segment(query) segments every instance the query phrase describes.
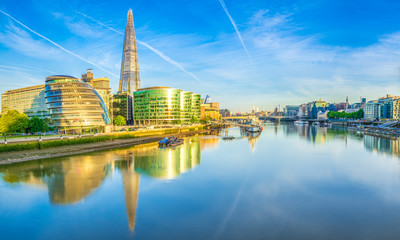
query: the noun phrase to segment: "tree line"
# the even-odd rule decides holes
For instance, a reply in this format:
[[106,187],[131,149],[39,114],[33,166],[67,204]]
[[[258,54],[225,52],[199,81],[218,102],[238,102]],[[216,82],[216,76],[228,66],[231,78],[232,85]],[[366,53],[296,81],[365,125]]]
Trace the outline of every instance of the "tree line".
[[347,113],[343,111],[342,112],[330,111],[327,115],[329,119],[360,119],[364,118],[364,111],[361,109],[357,111],[352,113]]
[[20,113],[16,110],[11,110],[6,113],[0,117],[0,134],[23,133],[39,133],[47,132],[51,130],[49,126],[49,119],[41,119],[37,117],[30,118],[26,114]]

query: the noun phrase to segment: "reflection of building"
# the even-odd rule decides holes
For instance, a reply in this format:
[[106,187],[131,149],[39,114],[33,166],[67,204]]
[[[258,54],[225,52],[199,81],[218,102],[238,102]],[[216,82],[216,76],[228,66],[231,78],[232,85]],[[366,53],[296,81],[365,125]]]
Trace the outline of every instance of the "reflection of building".
[[83,128],[103,128],[111,124],[107,107],[103,100],[95,89],[93,88],[87,83],[74,77],[62,75],[54,75],[46,78],[45,91],[45,96],[48,110],[53,121],[54,126],[60,130],[71,131],[77,131]]
[[133,104],[134,108],[134,124],[154,125],[165,124],[188,123],[193,117],[198,119],[200,116],[200,95],[168,87],[152,87],[148,88],[144,88],[134,92]]
[[135,227],[136,212],[139,201],[140,173],[153,177],[165,179],[169,179],[174,178],[200,164],[202,147],[215,145],[219,140],[219,138],[198,138],[194,137],[185,139],[184,144],[174,148],[164,149],[159,149],[157,143],[151,143],[128,148],[90,154],[83,156],[72,156],[67,158],[42,161],[32,161],[0,168],[0,175],[4,182],[11,184],[20,183],[26,184],[48,190],[50,203],[56,205],[73,204],[81,202],[100,187],[108,176],[113,176],[114,170],[120,170],[122,177],[128,225],[132,232]]
[[191,138],[189,142],[174,148],[160,149],[157,151],[153,151],[159,148],[157,145],[149,146],[147,149],[148,151],[144,153],[135,155],[134,163],[135,171],[154,177],[158,178],[171,179],[183,173],[199,164],[200,164],[200,140],[195,138]]
[[10,110],[16,110],[21,113],[25,113],[29,117],[38,117],[42,118],[49,117],[48,111],[46,106],[44,89],[45,85],[38,85],[35,86],[6,91],[5,93],[1,95],[1,99],[2,113],[3,114]]

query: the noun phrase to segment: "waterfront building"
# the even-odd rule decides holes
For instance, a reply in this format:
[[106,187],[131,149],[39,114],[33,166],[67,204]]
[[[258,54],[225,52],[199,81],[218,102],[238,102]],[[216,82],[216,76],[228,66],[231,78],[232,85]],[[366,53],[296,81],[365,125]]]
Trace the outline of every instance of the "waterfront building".
[[113,99],[112,103],[113,107],[113,115],[114,117],[119,116],[119,115],[124,117],[128,126],[133,124],[133,99],[132,95],[126,92],[121,92],[123,93],[118,93],[113,95]]
[[138,90],[133,93],[133,117],[135,125],[161,125],[168,124],[189,123],[193,117],[199,120],[200,114],[200,95],[168,87],[157,86],[157,87],[144,88]]
[[221,116],[223,117],[227,117],[231,116],[231,111],[227,109],[220,109],[219,111]]
[[299,105],[287,105],[284,109],[284,115],[287,116],[297,116],[299,109]]
[[136,43],[136,39],[133,18],[132,12],[131,8],[128,12],[126,29],[125,30],[125,34],[123,52],[121,71],[119,86],[119,92],[126,92],[132,95],[134,94],[132,93],[141,87],[138,60],[138,55]]
[[365,104],[364,111],[364,118],[370,120],[376,120],[380,118],[381,107],[381,103],[377,100],[371,100],[373,101],[369,101]]
[[97,91],[87,83],[77,78],[64,75],[54,75],[46,78],[45,89],[45,97],[48,111],[55,127],[59,130],[66,132],[80,132],[83,130],[94,130],[98,132],[109,131],[111,122],[107,108],[105,103]]
[[1,95],[2,114],[6,113],[10,110],[17,110],[18,112],[25,113],[29,118],[34,117],[45,118],[50,116],[47,109],[44,95],[45,85],[44,85],[40,85],[22,88],[7,91]]
[[112,95],[110,86],[110,82],[109,78],[100,78],[94,79],[93,76],[92,69],[88,69],[86,74],[82,74],[82,81],[86,82],[87,83],[95,89],[99,94],[105,103],[110,114],[110,118],[112,119],[112,103],[111,105],[112,99]]
[[203,119],[209,117],[213,120],[219,120],[220,118],[219,107],[219,103],[217,102],[211,102],[211,97],[207,95],[206,99],[205,99],[201,105],[200,118]]
[[378,100],[381,104],[380,110],[381,110],[380,114],[380,118],[384,120],[400,120],[400,97],[398,96],[393,96],[389,94],[385,95],[387,96],[378,99]]
[[335,108],[334,112],[335,111],[345,110],[346,108],[346,104],[347,103],[344,102],[340,103],[334,104]]

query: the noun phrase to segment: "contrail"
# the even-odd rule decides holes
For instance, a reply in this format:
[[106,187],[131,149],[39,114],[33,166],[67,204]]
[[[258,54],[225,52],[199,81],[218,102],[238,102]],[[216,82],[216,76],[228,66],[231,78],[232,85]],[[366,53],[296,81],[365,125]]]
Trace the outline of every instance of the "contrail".
[[250,55],[246,46],[239,31],[237,26],[234,20],[231,16],[223,0],[219,0],[220,3],[230,20],[234,28],[241,43],[249,58],[252,63],[253,64],[254,64],[253,60]]
[[[152,51],[158,55],[166,61],[175,66],[185,73],[189,75],[196,80],[202,83],[205,83],[192,73],[186,70],[182,65],[175,61],[170,58],[160,51],[154,48],[148,44],[139,40],[137,40],[138,43],[144,46]],[[102,26],[106,28],[119,34],[123,35],[125,34],[121,32],[104,24],[89,16],[83,13],[79,12],[76,13],[78,13],[85,17],[86,17],[92,20]]]
[[0,68],[12,69],[19,70],[31,71],[42,72],[48,72],[53,74],[57,74],[55,72],[43,69],[31,67],[16,67],[12,66],[0,65]]
[[108,73],[117,78],[120,77],[115,74],[90,61],[74,53],[67,49],[66,49],[53,41],[46,37],[33,30],[22,23],[7,13],[1,10],[0,11],[0,12],[7,16],[16,22],[29,31],[42,38],[59,48],[65,52],[85,62],[94,66],[107,73]]

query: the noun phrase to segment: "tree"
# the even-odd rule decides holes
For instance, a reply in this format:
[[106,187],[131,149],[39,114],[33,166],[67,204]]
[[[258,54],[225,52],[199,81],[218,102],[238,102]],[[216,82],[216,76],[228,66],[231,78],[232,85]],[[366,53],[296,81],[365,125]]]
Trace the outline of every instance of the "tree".
[[28,127],[29,118],[23,113],[20,113],[16,110],[11,110],[6,113],[0,118],[0,132],[8,134],[9,133],[21,133],[25,132]]
[[193,115],[190,120],[190,123],[198,123],[199,121],[197,117]]
[[34,133],[43,132],[47,132],[49,129],[48,125],[46,124],[44,120],[37,117],[34,117],[29,120],[28,127],[29,132]]
[[113,119],[114,125],[118,126],[122,126],[126,125],[126,121],[124,117],[120,115],[117,116]]

